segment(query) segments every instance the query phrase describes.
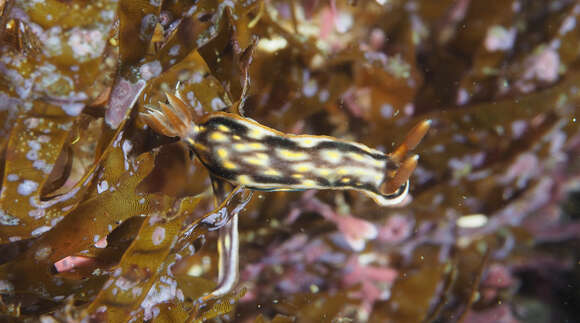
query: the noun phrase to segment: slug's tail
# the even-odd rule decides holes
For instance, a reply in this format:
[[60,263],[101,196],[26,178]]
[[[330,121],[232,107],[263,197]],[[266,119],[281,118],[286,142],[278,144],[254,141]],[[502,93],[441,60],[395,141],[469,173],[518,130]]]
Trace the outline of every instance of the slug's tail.
[[174,95],[166,92],[166,94],[169,104],[158,102],[161,109],[148,105],[146,107],[147,111],[143,113],[140,113],[140,117],[143,118],[147,125],[157,132],[169,137],[179,137],[184,139],[191,135],[192,131],[195,126],[193,119],[192,113],[189,108],[181,99]]
[[417,165],[419,156],[416,154],[404,159],[408,152],[412,150],[417,146],[428,131],[431,125],[431,120],[424,120],[413,128],[409,133],[401,145],[392,153],[388,155],[395,163],[399,164],[399,169],[381,185],[380,190],[382,194],[388,195],[398,191],[403,185],[407,185],[407,182]]

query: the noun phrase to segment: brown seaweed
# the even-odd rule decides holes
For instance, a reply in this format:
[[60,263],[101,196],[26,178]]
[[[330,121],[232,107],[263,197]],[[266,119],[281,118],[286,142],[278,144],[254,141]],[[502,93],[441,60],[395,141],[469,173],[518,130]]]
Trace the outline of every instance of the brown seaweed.
[[[580,156],[579,3],[572,0],[531,1],[445,0],[276,1],[8,0],[0,2],[0,277],[0,320],[15,321],[108,321],[379,322],[571,321],[578,317],[578,259]],[[387,210],[350,191],[253,192],[242,189],[219,193],[215,206],[211,180],[206,169],[182,143],[151,130],[140,115],[149,106],[165,102],[165,93],[176,93],[200,115],[225,110],[240,112],[262,124],[287,133],[335,136],[392,152],[414,124],[430,118],[433,126],[416,150],[421,157],[411,180],[410,198],[402,206]],[[240,282],[231,293],[208,299],[218,282],[218,232],[239,212]]]

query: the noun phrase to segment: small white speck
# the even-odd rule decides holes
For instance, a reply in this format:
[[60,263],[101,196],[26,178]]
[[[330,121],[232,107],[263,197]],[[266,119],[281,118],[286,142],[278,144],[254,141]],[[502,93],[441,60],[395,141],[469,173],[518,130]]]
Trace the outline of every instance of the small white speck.
[[9,182],[13,182],[19,180],[19,176],[15,174],[9,174],[8,176],[7,174],[7,179]]
[[154,230],[153,234],[152,232],[152,241],[153,245],[157,246],[158,245],[165,240],[165,228],[161,227],[156,227]]
[[84,104],[80,103],[65,103],[61,105],[62,110],[68,115],[73,116],[78,116],[82,111],[84,107]]
[[282,37],[276,37],[272,38],[266,38],[260,39],[260,40],[257,47],[259,50],[265,51],[271,53],[275,52],[284,48],[288,45],[288,43],[286,39]]
[[35,219],[39,219],[45,216],[45,209],[41,208],[37,208],[39,209],[34,209],[29,211],[28,214],[31,217]]
[[31,232],[32,237],[33,236],[37,236],[42,234],[50,230],[52,228],[49,226],[41,226]]
[[27,128],[32,129],[36,128],[40,123],[41,121],[41,119],[37,118],[29,118],[24,121],[24,125],[25,124]]
[[124,154],[125,160],[124,164],[125,170],[129,170],[129,168],[128,155],[131,150],[133,147],[132,143],[128,140],[124,140],[126,141],[123,141],[122,148]]
[[463,105],[467,103],[469,99],[469,95],[468,91],[462,88],[458,90],[456,102],[459,105]]
[[330,95],[328,90],[324,89],[322,89],[319,93],[319,101],[322,102],[326,102],[329,98]]
[[413,104],[412,103],[407,103],[403,109],[405,114],[409,116],[413,115],[414,113],[415,108]]
[[466,215],[461,217],[457,219],[456,223],[458,227],[465,228],[476,228],[484,226],[487,223],[488,219],[485,215],[481,214],[472,214],[470,215]]
[[52,164],[46,164],[45,160],[40,159],[33,161],[33,166],[34,168],[42,171],[46,174],[50,174],[50,173],[52,170]]
[[0,210],[0,224],[6,226],[15,226],[20,224],[20,220],[17,218],[10,215],[6,213],[1,209]]
[[389,119],[393,117],[393,114],[394,110],[392,105],[390,104],[383,104],[380,109],[381,116],[386,119]]
[[34,140],[29,140],[28,143],[28,145],[31,149],[36,150],[40,150],[41,146],[40,143]]
[[217,97],[215,97],[211,102],[211,106],[214,111],[217,111],[222,109],[226,107],[226,105],[221,98]]
[[318,90],[318,86],[316,80],[312,79],[306,82],[303,87],[303,93],[305,97],[310,97],[314,96],[317,92]]
[[89,59],[97,57],[100,55],[106,44],[104,35],[101,31],[94,29],[89,29],[73,28],[70,32],[70,37],[67,42],[71,49],[75,58],[83,62]]
[[30,180],[24,180],[23,182],[19,184],[18,189],[17,189],[19,194],[26,196],[30,195],[32,192],[36,191],[38,187],[38,183],[35,182]]
[[335,20],[335,25],[336,31],[340,33],[344,33],[350,30],[353,24],[353,18],[349,13],[345,12],[340,12]]
[[50,142],[50,137],[46,135],[41,135],[37,137],[38,142],[42,143],[46,143]]
[[153,61],[142,65],[139,70],[140,70],[141,77],[146,80],[149,80],[160,75],[163,70],[161,63],[158,61]]
[[513,46],[516,38],[517,32],[516,28],[507,29],[499,24],[488,29],[485,41],[485,46],[487,50],[491,52],[496,51],[505,51],[511,49]]
[[576,18],[572,16],[568,17],[567,17],[562,24],[559,31],[560,35],[563,35],[569,32],[575,28],[576,24]]
[[48,246],[45,246],[38,249],[35,254],[35,260],[40,261],[41,261],[48,258],[51,254],[52,252],[52,248]]
[[28,160],[33,161],[37,160],[38,158],[38,151],[36,150],[31,150],[27,152],[26,157]]
[[103,180],[103,181],[97,184],[97,192],[100,194],[105,191],[109,188],[108,183],[106,180]]
[[175,45],[170,49],[168,54],[171,56],[177,56],[179,53],[180,49],[180,45]]
[[[198,83],[200,83],[203,79],[203,75],[199,72],[194,72],[192,78],[191,77],[191,82],[195,84]],[[192,91],[188,93],[188,99],[190,93],[193,95]]]

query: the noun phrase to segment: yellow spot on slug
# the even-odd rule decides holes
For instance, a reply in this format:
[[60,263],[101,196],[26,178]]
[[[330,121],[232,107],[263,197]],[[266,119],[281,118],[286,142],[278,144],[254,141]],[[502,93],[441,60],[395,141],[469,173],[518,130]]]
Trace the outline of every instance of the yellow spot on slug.
[[327,168],[321,168],[323,169],[318,169],[317,172],[320,176],[328,176],[331,172],[331,170]]
[[292,167],[295,171],[302,173],[312,171],[314,167],[313,164],[309,163],[299,163],[301,164],[297,164]]
[[301,174],[292,174],[291,177],[299,179],[305,177]]
[[227,136],[220,132],[217,132],[217,131],[210,134],[210,139],[217,142],[224,142],[228,140]]
[[230,132],[230,128],[226,127],[228,126],[222,125],[221,124],[217,126],[218,129],[223,132]]
[[316,182],[312,180],[304,180],[303,182],[302,180],[302,185],[307,186],[315,186],[316,184]]
[[223,148],[219,148],[218,150],[217,148],[217,153],[219,157],[223,159],[224,158],[226,158],[228,154],[227,150]]
[[269,160],[267,159],[261,159],[254,156],[255,157],[245,157],[241,159],[246,163],[251,165],[262,166],[268,166],[269,164]]
[[239,152],[245,152],[249,150],[247,145],[246,144],[238,143],[233,145],[234,150],[238,151]]
[[268,169],[262,173],[265,175],[268,176],[280,176],[281,174],[280,172],[274,169]]
[[340,153],[336,151],[328,151],[327,153],[330,158],[338,158],[340,157]]
[[236,140],[241,140],[241,137],[237,135],[233,135],[233,139]]
[[261,140],[266,134],[263,130],[257,128],[253,128],[248,132],[247,136],[253,139]]
[[372,160],[371,164],[376,167],[381,168],[385,167],[386,160],[381,160],[372,158],[371,160]]
[[279,149],[278,152],[279,157],[286,160],[292,161],[296,161],[308,159],[308,155],[306,153],[299,151],[293,151],[285,149]]
[[348,153],[348,156],[352,159],[356,161],[363,162],[365,161],[365,157],[359,154],[350,152],[352,153]]
[[311,148],[323,141],[325,141],[325,139],[320,138],[316,137],[296,136],[294,140],[300,147],[305,148]]
[[238,183],[242,185],[247,185],[252,183],[251,178],[249,176],[245,175],[241,175],[237,177],[237,179]]
[[264,150],[266,148],[263,144],[255,142],[248,144],[249,147],[255,150]]
[[256,153],[256,158],[263,160],[268,160],[269,158],[267,154],[263,153]]
[[236,166],[233,162],[229,161],[224,161],[223,163],[223,167],[227,169],[235,169],[236,167]]
[[342,160],[342,156],[340,152],[337,150],[322,150],[320,153],[322,159],[328,162],[336,164]]
[[246,152],[253,151],[266,150],[266,146],[260,143],[237,143],[233,145],[234,150],[235,150],[239,152]]
[[344,175],[348,174],[348,171],[346,169],[342,168],[340,169],[336,172],[340,175]]
[[350,179],[348,178],[345,178],[341,179],[342,184],[343,183],[347,183],[350,182]]

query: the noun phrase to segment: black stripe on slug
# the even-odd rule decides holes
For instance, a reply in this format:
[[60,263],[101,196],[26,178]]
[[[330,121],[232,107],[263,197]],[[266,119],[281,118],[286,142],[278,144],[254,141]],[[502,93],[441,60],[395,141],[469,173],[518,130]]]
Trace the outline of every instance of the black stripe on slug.
[[363,155],[367,155],[379,160],[385,160],[386,156],[382,154],[376,154],[370,153],[352,144],[346,142],[334,141],[324,141],[317,144],[313,149],[331,149],[338,150],[342,152],[352,152],[357,153]]
[[329,180],[325,178],[317,177],[316,180],[319,184],[319,185],[324,186],[331,188],[334,185]]
[[228,118],[220,116],[216,116],[218,117],[213,117],[204,124],[208,127],[217,128],[218,125],[223,125],[231,129],[232,132],[239,135],[246,135],[248,131],[248,128],[237,120],[232,118]]
[[293,178],[285,177],[266,176],[262,175],[253,175],[252,178],[256,183],[263,184],[270,184],[270,183],[274,184],[291,185],[295,185],[300,183],[299,181]]
[[266,136],[265,136],[261,142],[267,146],[287,149],[298,150],[302,150],[297,144],[297,143],[290,139],[288,138],[282,137],[268,136],[270,135]]

